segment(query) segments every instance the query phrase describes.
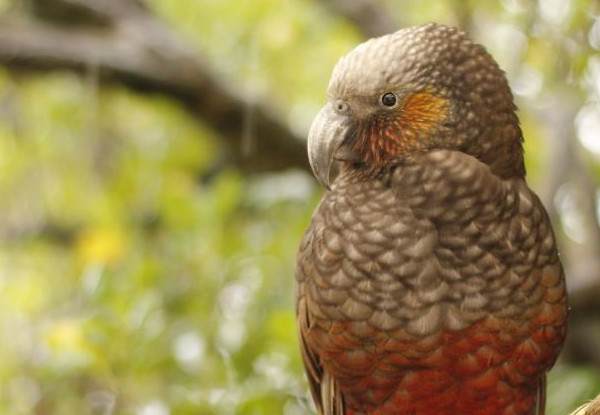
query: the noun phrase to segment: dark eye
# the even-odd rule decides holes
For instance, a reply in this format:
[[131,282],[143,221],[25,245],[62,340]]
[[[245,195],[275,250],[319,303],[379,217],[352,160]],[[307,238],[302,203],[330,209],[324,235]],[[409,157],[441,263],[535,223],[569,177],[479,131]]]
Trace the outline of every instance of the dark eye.
[[389,92],[383,95],[381,99],[382,103],[386,106],[391,107],[395,105],[397,100],[395,95],[393,93]]

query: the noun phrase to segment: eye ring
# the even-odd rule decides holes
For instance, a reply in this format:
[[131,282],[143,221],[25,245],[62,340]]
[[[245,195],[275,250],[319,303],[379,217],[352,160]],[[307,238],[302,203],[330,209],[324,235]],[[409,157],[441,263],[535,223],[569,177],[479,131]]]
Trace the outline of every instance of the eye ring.
[[382,104],[388,107],[392,107],[396,104],[397,100],[396,96],[392,92],[388,92],[384,94],[383,94],[381,98],[381,100]]
[[333,106],[335,111],[339,114],[346,114],[350,112],[350,106],[349,104],[345,102],[340,100],[340,101],[335,102]]

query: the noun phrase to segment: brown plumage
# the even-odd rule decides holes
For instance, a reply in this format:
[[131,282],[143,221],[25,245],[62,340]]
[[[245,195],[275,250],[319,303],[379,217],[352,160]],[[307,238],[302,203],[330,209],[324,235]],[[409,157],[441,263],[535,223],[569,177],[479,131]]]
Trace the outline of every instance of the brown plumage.
[[[297,314],[302,353],[313,397],[319,414],[422,415],[528,415],[544,413],[545,372],[553,365],[564,339],[567,311],[564,277],[550,223],[540,200],[525,184],[521,133],[511,94],[504,75],[487,52],[458,29],[431,24],[412,28],[366,42],[341,59],[334,70],[328,91],[328,103],[314,121],[309,136],[309,157],[316,177],[328,188],[303,239],[297,258]],[[333,162],[340,164],[340,172],[329,189],[329,172]]]

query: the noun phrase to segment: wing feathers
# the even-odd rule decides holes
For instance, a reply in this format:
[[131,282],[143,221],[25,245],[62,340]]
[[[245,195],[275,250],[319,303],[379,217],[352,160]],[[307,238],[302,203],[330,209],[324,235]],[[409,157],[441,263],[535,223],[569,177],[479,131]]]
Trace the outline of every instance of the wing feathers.
[[311,393],[319,415],[346,415],[343,398],[335,381],[328,373],[324,371],[318,356],[310,350],[307,344],[305,335],[310,329],[310,323],[305,302],[301,300],[298,304],[298,325],[301,353],[310,387]]

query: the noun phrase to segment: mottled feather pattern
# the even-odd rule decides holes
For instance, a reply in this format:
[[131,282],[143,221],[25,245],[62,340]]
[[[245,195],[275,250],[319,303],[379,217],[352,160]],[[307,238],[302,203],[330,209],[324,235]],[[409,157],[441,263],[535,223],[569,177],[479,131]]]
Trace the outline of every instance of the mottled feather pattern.
[[[559,353],[566,332],[567,304],[564,276],[548,217],[538,197],[526,186],[521,131],[510,89],[501,69],[483,47],[455,28],[429,23],[367,41],[340,59],[329,83],[327,104],[320,110],[308,134],[308,158],[316,177],[327,189],[301,244],[297,262],[298,316],[302,353],[318,414],[355,415],[544,415],[545,377]],[[339,163],[341,172],[331,185],[330,173],[333,162]]]
[[312,383],[320,384],[323,370],[332,375],[349,394],[351,414],[454,414],[459,405],[495,399],[503,409],[502,414],[533,414],[537,389],[531,387],[531,377],[540,378],[540,367],[548,368],[554,363],[556,347],[564,337],[566,316],[564,280],[548,218],[539,200],[527,187],[522,179],[502,180],[492,174],[489,167],[472,157],[456,151],[440,150],[420,155],[366,179],[364,170],[344,171],[320,205],[302,243],[298,261],[299,307],[302,312],[301,337],[312,354]]

